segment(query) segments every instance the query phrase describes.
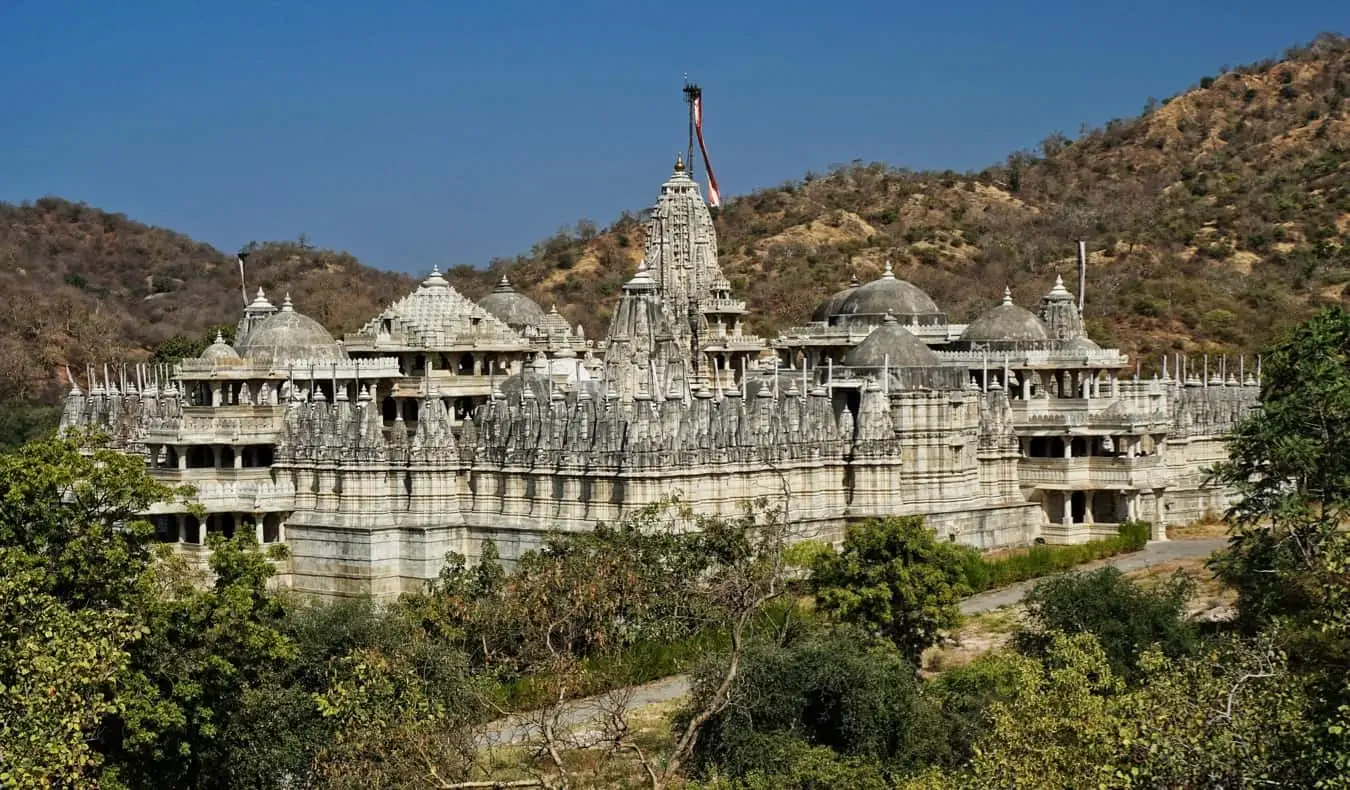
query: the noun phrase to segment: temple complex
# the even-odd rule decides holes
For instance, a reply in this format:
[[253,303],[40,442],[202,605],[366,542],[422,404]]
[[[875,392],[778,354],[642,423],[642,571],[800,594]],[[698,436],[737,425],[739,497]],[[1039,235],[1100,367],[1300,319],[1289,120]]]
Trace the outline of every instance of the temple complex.
[[714,220],[683,162],[678,160],[647,220],[645,258],[623,289],[605,338],[593,339],[517,291],[507,278],[478,303],[463,296],[435,270],[412,292],[339,341],[285,297],[278,308],[261,290],[242,314],[232,345],[219,338],[198,357],[170,366],[123,366],[88,372],[67,398],[62,428],[100,428],[165,482],[194,485],[202,519],[180,504],[160,504],[151,515],[161,540],[201,554],[208,534],[252,530],[262,544],[286,543],[291,554],[279,570],[279,582],[314,596],[395,596],[437,577],[448,551],[475,558],[489,538],[507,561],[538,545],[549,530],[587,530],[675,494],[699,514],[735,514],[762,497],[782,507],[800,535],[838,541],[851,520],[921,514],[942,538],[986,549],[1040,542],[1069,543],[1110,535],[1127,519],[1148,520],[1161,540],[1164,527],[1224,509],[1231,493],[1210,483],[1204,469],[1225,456],[1225,435],[1257,402],[1260,371],[1216,361],[1165,360],[1159,374],[1144,380],[1121,351],[1099,347],[1086,334],[1079,305],[1058,276],[1039,300],[1024,307],[1011,292],[967,324],[955,324],[922,290],[886,269],[878,279],[839,290],[804,323],[767,340],[747,332],[746,311],[718,265]]

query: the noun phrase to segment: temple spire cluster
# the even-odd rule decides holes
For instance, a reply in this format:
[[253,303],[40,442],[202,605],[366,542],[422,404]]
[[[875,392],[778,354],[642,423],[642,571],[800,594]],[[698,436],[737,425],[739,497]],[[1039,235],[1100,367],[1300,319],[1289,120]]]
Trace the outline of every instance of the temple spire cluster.
[[196,487],[195,504],[159,504],[148,514],[163,541],[200,554],[208,533],[252,530],[262,543],[285,542],[292,550],[278,578],[308,595],[393,597],[438,576],[447,551],[474,557],[489,538],[508,561],[541,541],[550,529],[586,530],[678,493],[699,515],[731,515],[764,496],[776,499],[801,536],[836,540],[856,518],[920,514],[944,538],[983,548],[1111,536],[1122,520],[1148,519],[1161,539],[1164,525],[1223,508],[1231,492],[1211,487],[1203,470],[1224,455],[1224,436],[1256,404],[1261,367],[1243,360],[1171,358],[1146,377],[1125,355],[1089,339],[1078,302],[1058,275],[1033,309],[1018,304],[1010,288],[967,323],[957,323],[906,276],[905,261],[858,260],[852,278],[798,325],[765,339],[747,331],[747,309],[718,263],[715,221],[685,159],[679,155],[646,220],[644,256],[611,305],[606,336],[592,339],[565,318],[600,305],[543,307],[503,270],[493,291],[475,302],[454,288],[436,266],[415,289],[339,340],[285,294],[278,309],[261,289],[244,308],[231,341],[220,334],[200,356],[172,365],[116,365],[72,374],[61,425],[101,428],[126,452],[142,456],[155,478]]

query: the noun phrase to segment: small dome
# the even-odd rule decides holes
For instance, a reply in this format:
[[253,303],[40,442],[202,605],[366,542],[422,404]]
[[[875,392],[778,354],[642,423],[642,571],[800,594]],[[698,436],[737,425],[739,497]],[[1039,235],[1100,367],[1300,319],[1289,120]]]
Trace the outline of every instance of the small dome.
[[860,285],[855,275],[851,280],[849,287],[837,292],[824,302],[820,304],[812,314],[811,321],[816,322],[826,322],[833,316],[838,314],[845,300],[857,290]]
[[512,328],[518,331],[526,327],[538,328],[544,323],[545,313],[537,303],[515,290],[506,276],[503,276],[494,291],[478,302],[480,306]]
[[844,358],[844,364],[853,367],[875,368],[936,367],[939,363],[937,355],[921,341],[896,321],[895,317],[887,314],[883,324],[871,332],[860,344],[849,351]]
[[238,349],[240,355],[252,361],[273,366],[281,366],[289,362],[312,361],[334,361],[346,359],[348,355],[323,326],[313,319],[294,310],[288,294],[279,311],[265,320],[249,333]]
[[433,264],[433,269],[430,275],[419,285],[419,289],[435,290],[438,289],[447,289],[450,287],[448,282],[439,271],[439,267]]
[[1004,300],[1002,304],[986,312],[970,324],[959,338],[964,342],[995,343],[1034,343],[1046,341],[1049,337],[1048,331],[1040,319],[1030,311],[1013,303],[1010,290],[1005,288]]
[[1057,274],[1054,284],[1050,292],[1044,297],[1044,301],[1074,301],[1074,295],[1068,291],[1064,284],[1061,276]]
[[200,359],[207,360],[237,360],[241,358],[236,350],[224,341],[222,334],[218,331],[216,336],[214,342],[205,349],[200,356]]
[[859,287],[843,300],[837,314],[847,319],[852,316],[876,318],[886,314],[903,317],[940,314],[940,310],[929,296],[913,284],[895,277],[888,261],[882,277]]

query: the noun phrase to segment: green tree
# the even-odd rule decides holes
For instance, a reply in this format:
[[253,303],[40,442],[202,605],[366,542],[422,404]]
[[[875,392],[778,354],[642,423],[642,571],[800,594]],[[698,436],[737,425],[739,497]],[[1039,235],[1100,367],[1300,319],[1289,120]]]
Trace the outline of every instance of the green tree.
[[1334,306],[1292,330],[1265,353],[1261,407],[1238,427],[1230,443],[1230,459],[1216,469],[1220,479],[1239,490],[1240,498],[1229,514],[1231,544],[1213,564],[1220,578],[1238,590],[1239,623],[1250,632],[1275,627],[1295,666],[1301,667],[1318,686],[1320,735],[1306,759],[1327,771],[1326,787],[1350,787],[1350,584],[1350,534],[1345,527],[1350,511],[1350,313]]
[[[703,775],[722,774],[740,777],[781,766],[800,750],[797,744],[828,747],[839,756],[862,759],[891,771],[905,772],[948,759],[949,753],[945,721],[938,706],[922,694],[914,666],[891,647],[846,628],[821,630],[783,645],[767,641],[747,650],[743,673],[733,689],[734,703],[711,719],[697,745],[695,763]],[[695,699],[713,692],[713,685],[699,677],[695,683]]]
[[959,772],[932,771],[906,785],[909,790],[1022,788],[1109,787],[1189,787],[1316,786],[1316,768],[1303,759],[1302,748],[1310,737],[1309,700],[1302,681],[1289,672],[1282,655],[1267,641],[1225,640],[1196,655],[1171,660],[1156,649],[1146,651],[1139,662],[1146,677],[1135,689],[1125,690],[1093,636],[1085,634],[1055,636],[1041,660],[1011,654],[1003,657],[1015,679],[1011,696],[990,706],[990,727],[976,742],[972,761]]
[[125,670],[129,659],[127,647],[142,634],[131,616],[123,612],[86,609],[73,612],[45,590],[51,586],[43,571],[14,548],[0,548],[0,785],[13,788],[98,787],[103,760],[92,745],[90,735],[116,707],[108,692]]
[[1025,653],[1040,655],[1058,633],[1090,633],[1096,638],[1111,665],[1113,673],[1128,680],[1139,677],[1138,657],[1149,646],[1158,645],[1166,655],[1174,657],[1191,652],[1198,644],[1197,628],[1186,615],[1185,607],[1195,585],[1185,574],[1179,573],[1154,589],[1148,589],[1127,577],[1116,568],[1106,567],[1098,570],[1066,574],[1040,582],[1026,595],[1027,622],[1016,635],[1016,645]]
[[942,633],[960,623],[959,601],[971,592],[964,580],[964,553],[954,544],[938,542],[933,532],[926,528],[920,516],[869,521],[850,527],[840,552],[817,558],[810,581],[821,609],[845,622],[857,624],[874,635],[892,642],[906,659],[917,666],[922,650],[939,642]]
[[[142,458],[112,450],[96,436],[70,436],[32,443],[0,457],[0,543],[3,547],[3,576],[21,595],[5,595],[0,631],[1,704],[23,705],[23,715],[3,716],[4,770],[27,771],[20,757],[79,783],[114,788],[124,786],[227,787],[241,765],[239,743],[261,743],[270,733],[250,731],[243,715],[253,694],[294,660],[294,648],[278,628],[284,609],[266,585],[274,570],[245,531],[231,541],[212,535],[209,580],[154,542],[153,527],[140,516],[155,504],[191,493],[159,484],[149,476]],[[23,751],[24,739],[59,726],[64,728],[45,751]],[[44,705],[32,705],[32,691],[49,693]],[[36,650],[34,638],[51,639],[50,651]],[[262,786],[275,784],[275,772]]]

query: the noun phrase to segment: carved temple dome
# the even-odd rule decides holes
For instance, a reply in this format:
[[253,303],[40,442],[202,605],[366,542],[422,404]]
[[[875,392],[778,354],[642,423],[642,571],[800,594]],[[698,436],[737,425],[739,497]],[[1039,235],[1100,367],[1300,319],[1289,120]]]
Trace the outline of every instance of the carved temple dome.
[[230,345],[225,342],[221,333],[218,330],[214,342],[205,349],[200,356],[200,359],[212,361],[223,360],[236,360],[240,359],[239,353]]
[[843,304],[860,286],[855,274],[848,287],[835,293],[828,299],[820,304],[812,313],[811,322],[828,322],[830,318],[838,314]]
[[538,329],[545,323],[546,314],[538,304],[514,288],[504,274],[494,291],[479,301],[478,305],[505,323],[513,329],[519,331],[527,327]]
[[237,350],[240,355],[254,362],[276,366],[282,366],[290,362],[323,362],[347,359],[346,351],[319,322],[295,310],[288,295],[279,311],[266,319],[248,334]]
[[878,323],[881,317],[888,314],[902,318],[937,316],[942,314],[934,301],[924,292],[913,284],[895,277],[889,261],[882,276],[853,290],[840,304],[837,314],[844,319],[858,318],[863,319],[870,317],[872,323]]
[[844,364],[851,367],[870,368],[918,368],[937,367],[940,363],[935,353],[897,321],[893,315],[887,315],[883,323],[869,334],[864,340],[845,355]]
[[1032,312],[1013,303],[1010,290],[1005,288],[1003,303],[982,315],[970,324],[962,334],[960,340],[967,343],[1029,344],[1043,343],[1049,339],[1049,334],[1043,322]]

